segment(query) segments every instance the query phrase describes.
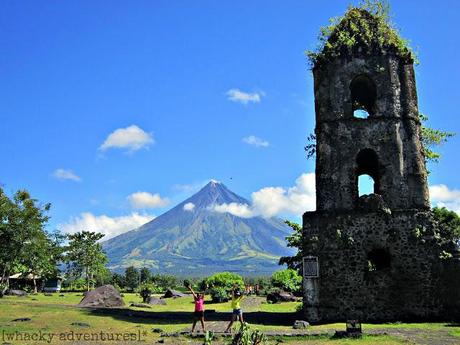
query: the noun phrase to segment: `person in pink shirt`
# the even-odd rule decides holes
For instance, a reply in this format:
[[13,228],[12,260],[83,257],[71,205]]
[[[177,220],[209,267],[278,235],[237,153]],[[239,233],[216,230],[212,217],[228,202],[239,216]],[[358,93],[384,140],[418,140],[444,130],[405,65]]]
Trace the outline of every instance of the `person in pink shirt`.
[[191,292],[194,298],[195,305],[194,314],[194,319],[192,328],[191,333],[193,333],[194,332],[197,321],[200,320],[202,327],[203,333],[205,333],[204,309],[204,295],[205,294],[201,293],[196,294],[193,290],[191,286],[189,284],[188,288]]

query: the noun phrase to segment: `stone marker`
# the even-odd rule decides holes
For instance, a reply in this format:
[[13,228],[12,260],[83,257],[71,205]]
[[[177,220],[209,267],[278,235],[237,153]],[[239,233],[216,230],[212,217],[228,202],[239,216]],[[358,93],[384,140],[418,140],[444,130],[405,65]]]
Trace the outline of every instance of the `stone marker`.
[[86,293],[85,296],[78,305],[80,307],[108,308],[113,307],[117,307],[124,306],[125,304],[119,292],[111,285],[104,285]]

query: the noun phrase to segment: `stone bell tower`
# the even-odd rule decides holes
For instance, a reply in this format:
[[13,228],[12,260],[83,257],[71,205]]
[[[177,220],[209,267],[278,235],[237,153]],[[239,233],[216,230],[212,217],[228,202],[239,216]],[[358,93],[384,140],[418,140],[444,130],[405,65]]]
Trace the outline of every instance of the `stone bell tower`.
[[[361,9],[350,9],[329,38],[329,51],[325,48],[313,68],[316,118],[316,179],[317,209],[313,212],[306,212],[303,217],[304,254],[304,311],[309,321],[334,321],[350,319],[369,320],[401,320],[413,318],[427,318],[440,313],[440,307],[437,298],[438,275],[440,263],[435,242],[435,227],[431,217],[425,163],[420,140],[420,125],[413,62],[410,52],[387,43],[357,40],[353,46],[338,46],[337,30],[351,30],[352,23],[360,29],[364,19],[371,30],[378,27],[375,17]],[[368,175],[373,182],[373,194],[359,196],[358,180],[361,175]]]

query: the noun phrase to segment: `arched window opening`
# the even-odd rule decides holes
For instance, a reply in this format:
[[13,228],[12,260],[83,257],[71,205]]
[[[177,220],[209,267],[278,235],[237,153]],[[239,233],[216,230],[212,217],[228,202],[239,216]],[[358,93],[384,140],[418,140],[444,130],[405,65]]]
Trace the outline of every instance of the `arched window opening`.
[[375,182],[373,178],[369,175],[368,174],[364,174],[359,176],[358,177],[358,195],[360,196],[375,193]]
[[[364,75],[359,75],[353,79],[350,85],[351,96],[353,115],[359,118],[366,118],[370,115],[372,116],[375,112],[375,105],[377,93],[375,84],[368,76]],[[356,111],[361,110],[361,113]]]
[[380,194],[380,175],[378,157],[376,153],[371,149],[362,149],[358,154],[356,159],[357,167],[356,175],[357,177],[357,187],[359,196],[372,193]]
[[368,271],[379,271],[387,269],[391,267],[391,256],[387,249],[380,248],[376,248],[372,250],[367,254],[368,266]]

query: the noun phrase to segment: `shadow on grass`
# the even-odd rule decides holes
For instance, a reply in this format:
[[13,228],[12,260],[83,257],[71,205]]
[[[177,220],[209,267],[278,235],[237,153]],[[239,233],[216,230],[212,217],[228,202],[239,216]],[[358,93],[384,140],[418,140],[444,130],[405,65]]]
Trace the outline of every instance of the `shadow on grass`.
[[[165,324],[178,324],[191,322],[193,318],[193,312],[163,312],[133,310],[124,308],[80,308],[90,315],[104,316],[127,322],[138,323]],[[259,312],[250,312],[244,313],[244,317],[245,321],[255,324],[291,326],[298,317],[297,313]],[[204,313],[206,321],[229,321],[232,313],[216,312],[209,311]]]

